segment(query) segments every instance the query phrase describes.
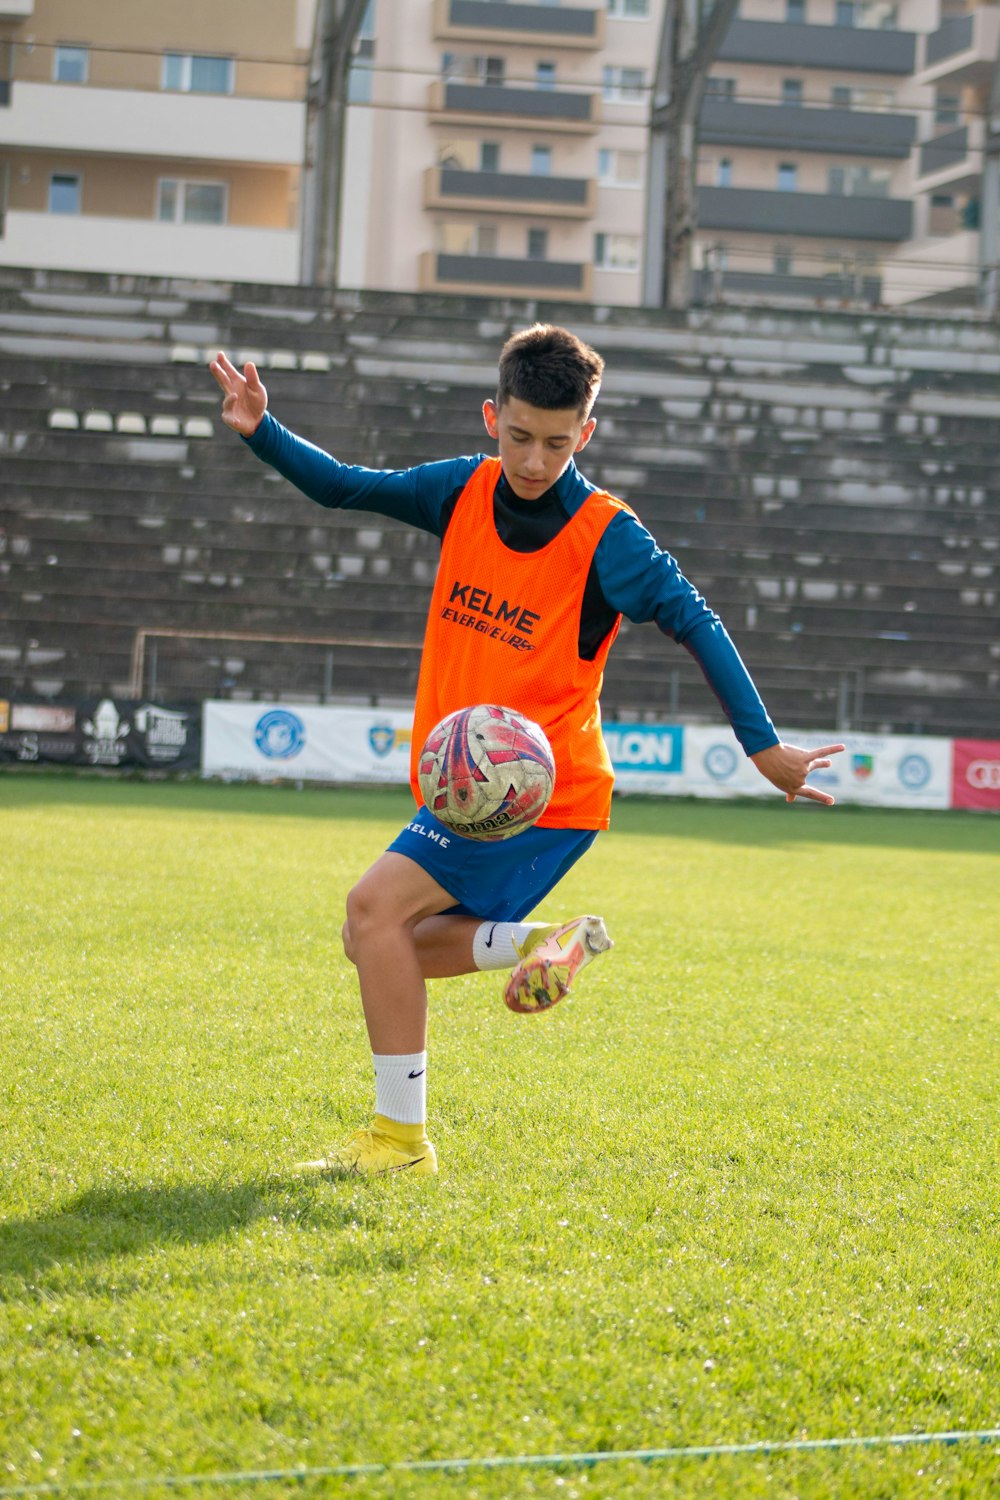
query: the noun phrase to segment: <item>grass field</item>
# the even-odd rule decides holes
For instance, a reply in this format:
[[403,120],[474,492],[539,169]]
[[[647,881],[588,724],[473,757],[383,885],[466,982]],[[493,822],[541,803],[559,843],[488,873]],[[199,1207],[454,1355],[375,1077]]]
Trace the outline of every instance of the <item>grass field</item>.
[[[985,816],[620,800],[613,829],[565,882],[553,915],[600,909],[618,946],[583,975],[577,996],[547,1016],[515,1017],[502,1006],[496,974],[431,986],[431,1128],[442,1170],[436,1179],[305,1183],[288,1170],[369,1118],[370,1063],[352,974],[338,947],[343,893],[409,815],[404,795],[7,775],[0,779],[0,1497],[26,1485],[114,1480],[145,1496],[168,1492],[139,1480],[365,1464],[985,1429],[1000,1427],[1000,1162],[997,1155],[1000,823]],[[202,1483],[197,1495],[412,1497],[630,1496],[984,1496],[1000,1487],[1000,1445],[974,1443],[422,1472]]]

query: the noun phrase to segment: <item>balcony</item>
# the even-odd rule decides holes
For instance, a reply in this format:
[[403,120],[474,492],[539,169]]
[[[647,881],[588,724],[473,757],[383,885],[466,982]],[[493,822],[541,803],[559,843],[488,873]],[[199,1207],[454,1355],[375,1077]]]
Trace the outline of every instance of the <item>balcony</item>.
[[450,126],[467,125],[480,129],[487,123],[491,128],[502,127],[594,135],[600,123],[600,99],[598,94],[489,84],[437,81],[431,84],[429,95],[429,115],[431,123]]
[[511,295],[581,302],[591,300],[592,282],[591,266],[587,263],[564,262],[491,256],[453,254],[431,251],[420,255],[420,290],[490,296]]
[[933,85],[945,80],[950,84],[986,88],[991,81],[1000,42],[1000,8],[994,5],[983,5],[970,13],[949,19],[935,32],[926,36],[923,61],[914,81],[921,85]]
[[737,19],[731,24],[718,54],[718,61],[758,63],[794,67],[809,67],[904,76],[913,73],[916,53],[916,35],[908,32]]
[[253,163],[269,165],[298,163],[302,156],[305,116],[302,102],[226,96],[169,93],[15,81],[3,120],[4,146],[53,151]]
[[977,231],[963,230],[949,236],[912,242],[900,247],[897,260],[889,259],[882,262],[884,288],[883,301],[890,306],[927,299],[965,307],[974,303],[980,276],[980,237]]
[[845,109],[743,103],[708,96],[701,109],[699,136],[701,144],[720,144],[760,148],[849,154],[855,156],[906,159],[910,154],[916,136],[916,118],[908,115]]
[[605,12],[603,8],[521,3],[498,3],[494,0],[435,0],[433,25],[435,40],[528,44],[536,46],[598,50],[605,44]]
[[695,272],[695,301],[706,306],[735,301],[762,302],[798,302],[813,305],[855,305],[876,306],[882,301],[882,281],[878,275],[851,276],[847,275],[814,276],[760,272],[718,271],[702,269]]
[[704,186],[698,189],[698,228],[841,240],[850,239],[897,242],[910,238],[913,207],[910,201],[876,197]]
[[586,219],[593,216],[596,206],[596,181],[592,179],[467,170],[438,166],[427,170],[424,175],[424,208],[453,209],[495,213],[529,214],[536,216]]
[[59,215],[11,210],[4,217],[4,231],[0,241],[0,265],[63,270],[254,282],[293,284],[299,281],[300,244],[298,231],[243,227],[173,224],[141,219],[84,215]]
[[934,193],[945,190],[952,191],[972,189],[981,179],[984,155],[985,123],[982,118],[973,117],[968,124],[947,131],[920,144],[914,185],[917,191]]

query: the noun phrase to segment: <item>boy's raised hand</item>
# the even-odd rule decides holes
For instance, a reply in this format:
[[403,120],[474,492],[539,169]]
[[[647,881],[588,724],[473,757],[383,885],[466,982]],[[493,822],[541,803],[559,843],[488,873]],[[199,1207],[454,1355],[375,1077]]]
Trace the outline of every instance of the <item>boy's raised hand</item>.
[[846,745],[839,743],[809,750],[785,743],[779,743],[750,756],[760,773],[786,795],[786,801],[793,802],[798,795],[825,805],[833,805],[836,799],[831,795],[808,785],[807,778],[812,771],[831,766],[830,756],[844,751]]
[[225,423],[243,436],[251,436],[260,424],[267,407],[267,392],[252,361],[245,364],[242,374],[222,351],[210,362],[209,368],[224,394],[222,418]]

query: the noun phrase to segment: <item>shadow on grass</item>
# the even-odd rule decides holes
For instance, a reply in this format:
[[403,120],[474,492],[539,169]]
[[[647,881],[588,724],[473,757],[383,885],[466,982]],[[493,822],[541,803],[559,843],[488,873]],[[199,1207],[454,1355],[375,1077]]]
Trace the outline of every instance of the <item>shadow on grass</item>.
[[[789,806],[777,791],[773,798],[720,800],[617,794],[612,808],[612,833],[657,838],[693,838],[738,846],[789,849],[802,842],[991,854],[1000,854],[1000,819],[987,814],[840,805],[829,809],[803,800]],[[391,786],[369,788],[221,783],[191,779],[146,781],[138,777],[57,770],[0,768],[0,804],[6,808],[89,807],[96,811],[185,812],[219,816],[253,815],[302,819],[376,821],[400,828],[412,815],[413,804],[407,787]]]
[[153,1248],[205,1244],[249,1228],[262,1218],[338,1230],[349,1226],[359,1210],[352,1193],[357,1184],[331,1184],[318,1196],[315,1185],[298,1178],[275,1178],[228,1186],[205,1185],[100,1187],[86,1190],[49,1214],[0,1222],[0,1275],[13,1275],[29,1280],[55,1265],[83,1267],[118,1257],[142,1255]]

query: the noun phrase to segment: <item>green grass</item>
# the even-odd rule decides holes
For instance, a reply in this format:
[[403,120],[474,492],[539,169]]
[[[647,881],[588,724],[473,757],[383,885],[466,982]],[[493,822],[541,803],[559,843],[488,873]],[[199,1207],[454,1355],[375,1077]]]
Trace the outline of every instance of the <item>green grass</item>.
[[[990,1428],[1000,1425],[1000,1167],[997,1150],[1000,825],[985,816],[620,800],[614,825],[545,910],[602,910],[618,946],[583,976],[576,997],[546,1017],[513,1017],[499,1001],[498,975],[432,984],[430,1102],[438,1178],[304,1184],[288,1165],[337,1141],[371,1113],[370,1061],[352,974],[338,946],[344,893],[409,815],[404,795],[7,775],[0,780],[0,1486],[337,1465]],[[982,1496],[998,1483],[1000,1447],[968,1445],[632,1463],[199,1486],[196,1495],[340,1494],[380,1500],[536,1496]]]

